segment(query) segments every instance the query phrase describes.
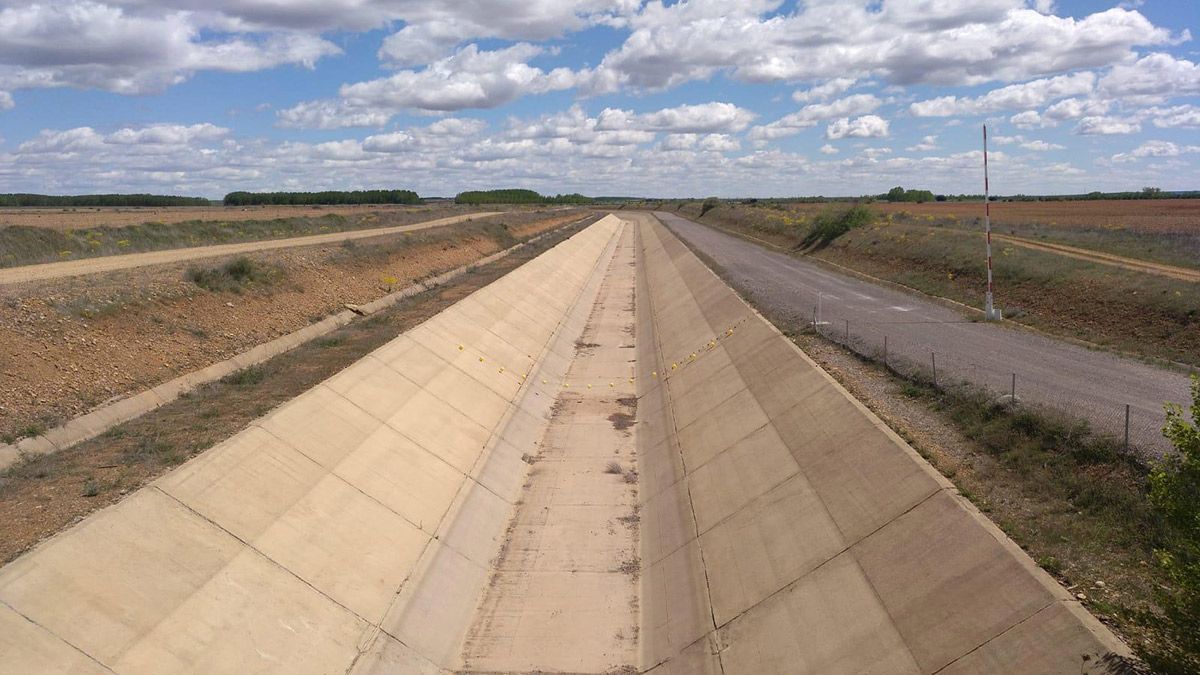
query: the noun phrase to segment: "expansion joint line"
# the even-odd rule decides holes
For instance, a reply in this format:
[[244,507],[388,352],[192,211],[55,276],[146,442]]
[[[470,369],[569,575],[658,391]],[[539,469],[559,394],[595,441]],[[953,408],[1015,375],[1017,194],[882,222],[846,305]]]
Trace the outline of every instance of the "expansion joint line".
[[[701,557],[701,565],[705,583],[705,589],[714,641],[718,640],[715,611],[712,605],[712,590],[707,568],[703,546],[700,541],[698,521],[689,484],[687,488],[689,510],[692,518],[693,530],[697,533],[695,537],[696,545]],[[661,332],[652,293],[647,293],[647,300],[651,315],[652,324],[655,328],[655,346],[659,356],[659,362],[665,364],[660,341],[657,337]],[[679,431],[675,420],[673,398],[669,384],[664,381],[663,386],[667,404],[664,409],[669,416],[672,433],[677,443]],[[719,643],[715,654],[722,673],[725,671]],[[686,470],[681,446],[679,452],[680,465],[684,466],[685,476],[680,479],[686,478]],[[645,261],[643,244],[642,249],[643,269]],[[649,227],[654,227],[652,222]],[[672,261],[671,266],[675,267]]]

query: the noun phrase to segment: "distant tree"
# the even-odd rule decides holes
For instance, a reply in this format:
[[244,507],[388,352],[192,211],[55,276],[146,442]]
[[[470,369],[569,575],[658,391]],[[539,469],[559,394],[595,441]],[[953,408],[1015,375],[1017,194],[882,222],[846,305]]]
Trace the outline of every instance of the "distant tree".
[[357,191],[292,192],[271,192],[253,193],[240,191],[228,193],[223,201],[226,206],[266,205],[331,205],[354,204],[419,204],[421,200],[417,193],[407,190],[371,190]]
[[883,198],[890,202],[899,202],[904,201],[906,192],[903,187],[897,186],[888,191]]
[[157,207],[180,206],[207,206],[212,203],[205,198],[144,194],[106,194],[84,195],[48,195],[19,193],[17,194],[0,194],[0,206],[5,207]]
[[1146,198],[1154,199],[1162,196],[1162,192],[1161,188],[1157,187],[1142,187],[1142,195]]
[[702,217],[709,211],[720,205],[720,200],[716,197],[709,197],[702,202],[700,216]]

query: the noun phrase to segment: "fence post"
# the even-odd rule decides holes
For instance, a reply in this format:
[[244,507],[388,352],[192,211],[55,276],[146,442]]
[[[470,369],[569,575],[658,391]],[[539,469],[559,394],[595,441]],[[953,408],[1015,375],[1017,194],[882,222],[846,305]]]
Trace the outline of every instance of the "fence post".
[[888,355],[888,339],[887,335],[884,335],[883,347],[884,351],[883,362],[886,370],[887,369]]
[[1015,371],[1012,375],[1012,379],[1010,395],[1011,400],[1015,403],[1015,388],[1016,376]]
[[849,327],[849,319],[845,320],[845,338],[847,343],[849,343],[850,332]]
[[933,378],[933,384],[934,388],[937,388],[937,381],[936,360],[936,356],[935,352],[931,352],[931,358]]
[[1129,439],[1130,405],[1126,403],[1125,408],[1124,433],[1124,448],[1127,452],[1129,448]]
[[814,304],[813,313],[812,325],[814,332],[817,332],[817,308]]

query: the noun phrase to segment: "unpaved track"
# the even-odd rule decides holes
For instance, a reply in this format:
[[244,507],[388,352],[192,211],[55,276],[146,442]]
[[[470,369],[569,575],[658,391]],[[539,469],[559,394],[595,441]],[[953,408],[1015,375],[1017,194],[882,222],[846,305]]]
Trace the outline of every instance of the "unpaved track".
[[1061,244],[1035,241],[1020,237],[1008,235],[992,234],[995,239],[1007,242],[1027,248],[1049,252],[1091,262],[1108,265],[1124,269],[1193,282],[1200,282],[1200,271],[1100,252]]
[[286,248],[335,243],[421,230],[499,214],[501,212],[477,212],[468,214],[437,219],[408,225],[295,237],[283,239],[226,244],[101,257],[0,269],[0,285],[100,273],[123,269]]
[[869,344],[881,346],[887,334],[889,355],[928,365],[935,351],[940,375],[971,381],[998,391],[1009,391],[1012,373],[1016,373],[1017,397],[1060,408],[1089,420],[1095,428],[1118,436],[1123,432],[1124,405],[1130,405],[1130,442],[1160,453],[1165,446],[1161,433],[1164,401],[1185,402],[1189,384],[1186,375],[1106,352],[1088,349],[1034,333],[984,322],[968,322],[960,312],[920,297],[841,274],[805,260],[774,251],[672,214],[659,212],[655,215],[679,236],[724,269],[727,281],[765,310],[796,326],[809,323],[821,293],[821,318],[829,331],[842,331],[847,319],[853,335],[862,336]]

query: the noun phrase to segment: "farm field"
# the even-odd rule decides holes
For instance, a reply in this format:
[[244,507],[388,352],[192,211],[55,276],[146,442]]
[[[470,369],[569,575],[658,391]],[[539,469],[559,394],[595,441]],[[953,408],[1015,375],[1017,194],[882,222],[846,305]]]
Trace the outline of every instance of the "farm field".
[[[1081,259],[1049,250],[1038,250],[999,240],[993,243],[997,302],[1007,318],[1056,334],[1136,354],[1200,366],[1200,283]],[[968,217],[970,204],[871,204],[875,217],[869,224],[849,230],[823,247],[806,251],[810,256],[977,308],[982,306],[985,272],[982,262],[982,238]],[[1180,265],[1190,259],[1182,253],[1200,241],[1200,200],[1185,200],[1173,205],[1166,200],[1135,202],[1000,203],[993,213],[996,232],[1029,237],[1030,224],[1022,224],[1022,219],[1046,219],[1078,210],[1069,223],[1039,226],[1048,240],[1068,242],[1073,246]],[[760,238],[789,249],[798,247],[812,227],[813,220],[825,210],[847,207],[806,204],[778,208],[744,205],[721,205],[700,216],[700,204],[685,204],[679,212],[693,219]],[[1087,213],[1100,214],[1110,208],[1114,214],[1126,214],[1133,225],[1120,229],[1082,224]],[[1140,249],[1131,248],[1134,240],[1146,244]]]
[[0,226],[17,226],[38,227],[64,231],[104,226],[121,227],[152,222],[167,224],[194,221],[203,222],[220,221],[233,222],[333,215],[349,216],[370,213],[404,212],[425,213],[444,210],[454,205],[439,205],[418,206],[388,205],[247,206],[175,207],[91,207],[57,208],[50,207],[0,208]]

